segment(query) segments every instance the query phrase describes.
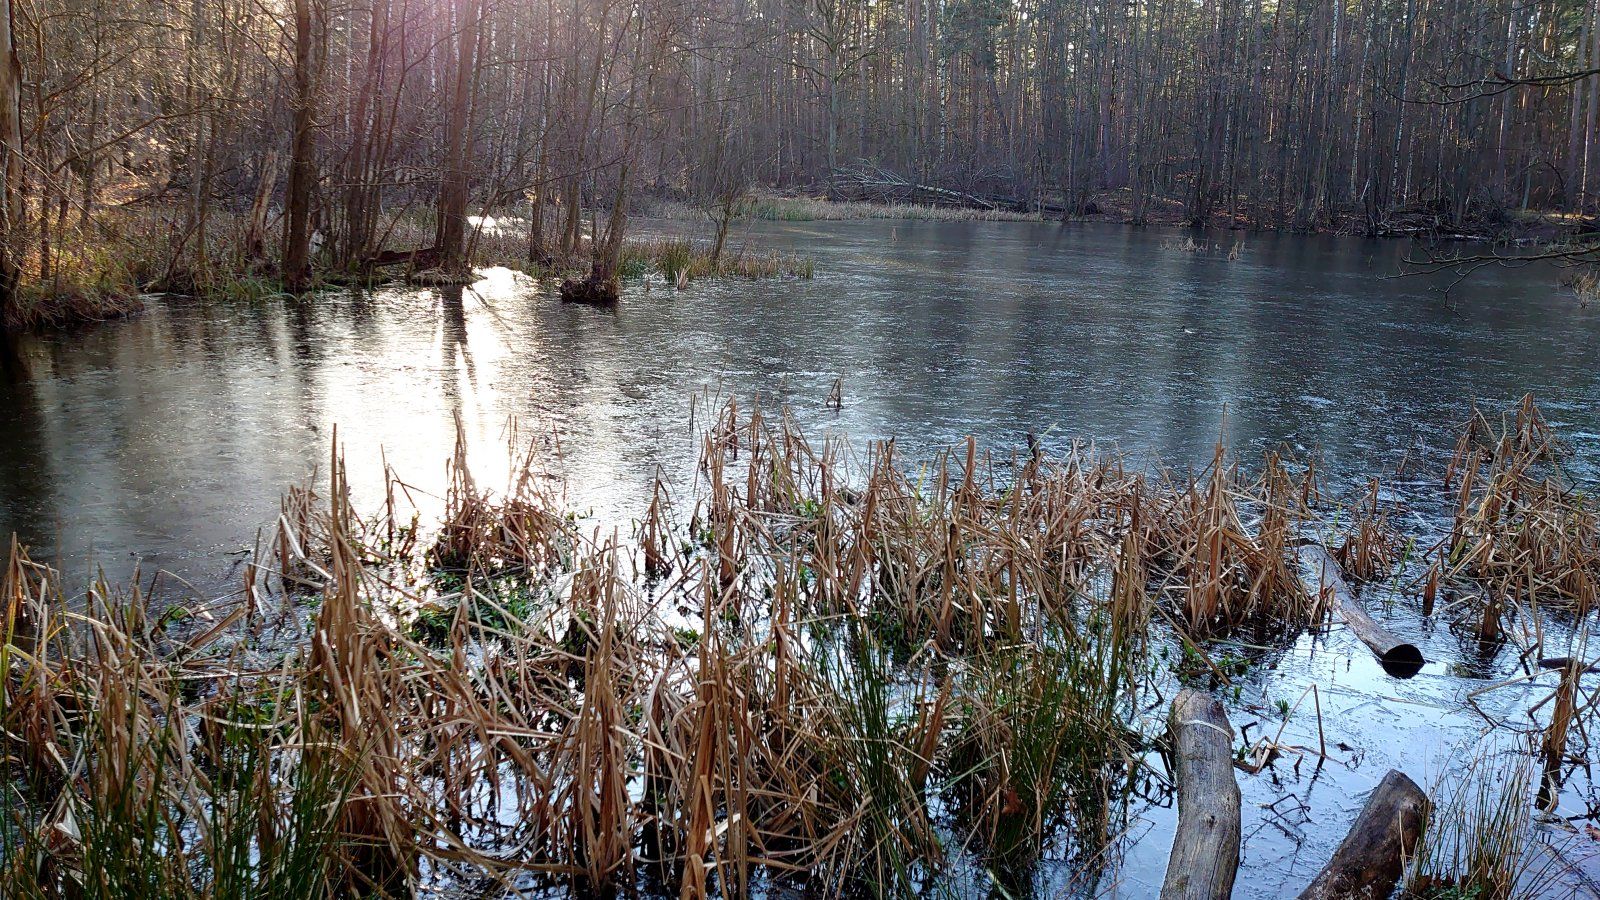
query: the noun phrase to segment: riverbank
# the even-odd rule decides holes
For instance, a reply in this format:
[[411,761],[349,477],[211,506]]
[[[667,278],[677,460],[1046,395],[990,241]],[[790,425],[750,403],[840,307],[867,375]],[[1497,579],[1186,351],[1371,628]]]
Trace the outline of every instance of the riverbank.
[[[203,232],[184,236],[176,224],[180,211],[153,206],[106,210],[92,224],[75,226],[58,235],[47,268],[33,263],[1,325],[9,330],[55,328],[136,314],[148,292],[251,301],[288,292],[270,258],[250,254],[249,226],[237,217],[214,212]],[[1060,213],[1026,212],[999,206],[959,206],[829,200],[825,198],[760,193],[741,201],[733,209],[713,211],[669,199],[641,203],[640,214],[667,222],[694,223],[698,233],[724,212],[732,212],[732,222],[839,222],[864,220],[1038,222],[1064,219]],[[668,235],[624,239],[616,273],[623,278],[656,277],[680,288],[699,278],[812,277],[814,258],[751,245],[737,233],[722,242],[728,251],[717,254],[714,238]],[[369,255],[376,263],[352,272],[322,264],[314,267],[310,291],[397,283],[434,284],[470,282],[475,276],[439,272],[431,247],[436,227],[427,213],[407,213],[386,225],[380,249]],[[585,228],[568,251],[548,243],[544,248],[529,247],[526,213],[471,219],[467,249],[475,267],[505,266],[535,278],[583,278],[591,269]],[[1452,231],[1440,225],[1392,222],[1382,234],[1413,239],[1503,241],[1532,250],[1577,227],[1572,222],[1531,214],[1473,232]],[[1127,223],[1132,220],[1127,191],[1098,197],[1077,221]],[[1144,215],[1147,225],[1187,228],[1181,203],[1152,203]],[[1230,218],[1220,212],[1211,218],[1209,231],[1272,233],[1250,217]],[[1311,232],[1363,233],[1363,225],[1346,216]],[[1582,272],[1572,276],[1575,291],[1585,298],[1592,293]],[[1211,241],[1225,250],[1238,244],[1238,237]]]
[[171,235],[155,220],[144,216],[108,214],[90,222],[73,219],[46,246],[33,248],[10,303],[0,304],[0,332],[44,328],[60,328],[136,314],[141,308],[145,285],[160,277],[164,250],[171,242]]
[[[0,320],[0,331],[59,329],[138,314],[148,294],[249,301],[292,293],[246,221],[222,212],[212,213],[205,227],[184,234],[180,209],[148,206],[106,211],[92,223],[76,225],[56,236],[56,244],[34,258]],[[814,269],[811,260],[789,253],[740,246],[723,252],[712,242],[684,237],[624,238],[619,255],[616,276],[627,280],[654,276],[680,288],[697,279],[794,277],[810,278]],[[379,245],[367,254],[368,263],[351,270],[334,267],[328,254],[317,252],[306,293],[402,283],[425,285],[468,284],[478,279],[475,272],[447,273],[437,268],[437,253],[432,249],[436,228],[430,214],[402,214],[386,225]],[[592,262],[587,237],[581,236],[566,251],[555,245],[536,252],[529,244],[526,218],[472,218],[466,251],[473,268],[503,266],[541,280],[588,276]]]
[[[1454,241],[1504,242],[1530,245],[1545,244],[1569,235],[1586,224],[1565,216],[1522,211],[1477,215],[1462,223],[1440,213],[1420,209],[1398,210],[1370,220],[1362,210],[1336,210],[1298,223],[1285,213],[1216,210],[1197,223],[1181,200],[1151,198],[1137,214],[1131,190],[1096,192],[1078,213],[1067,213],[1057,197],[1036,210],[1016,209],[1017,200],[985,204],[978,198],[944,204],[837,199],[822,195],[757,192],[739,201],[733,211],[736,218],[770,221],[838,221],[872,219],[897,219],[915,221],[1083,221],[1234,232],[1316,234]],[[675,200],[658,200],[648,203],[649,215],[669,220],[706,221],[720,212]]]
[[[8,895],[52,897],[96,887],[117,896],[138,885],[186,898],[232,880],[307,895],[357,889],[405,893],[467,885],[685,897],[781,884],[899,896],[932,887],[1037,896],[1115,880],[1141,892],[1158,880],[1174,830],[1166,704],[1184,687],[1217,697],[1231,720],[1250,851],[1240,896],[1292,894],[1328,859],[1356,798],[1390,767],[1409,770],[1437,807],[1403,874],[1409,897],[1522,884],[1524,897],[1576,883],[1593,859],[1552,821],[1583,822],[1594,715],[1587,684],[1554,671],[1518,676],[1515,657],[1588,659],[1586,620],[1600,602],[1594,503],[1559,480],[1560,445],[1530,400],[1503,416],[1473,416],[1448,457],[1419,461],[1447,518],[1420,533],[1375,483],[1368,499],[1324,500],[1312,469],[1271,455],[1248,474],[1220,454],[1200,473],[1140,476],[1115,457],[1079,451],[996,458],[972,442],[926,458],[900,460],[889,445],[812,444],[777,410],[729,403],[704,409],[694,490],[676,499],[662,483],[640,497],[631,535],[594,534],[560,499],[550,441],[517,442],[503,491],[479,479],[460,431],[441,515],[420,525],[391,473],[388,504],[364,515],[354,507],[337,447],[327,489],[290,489],[276,527],[244,566],[241,590],[213,602],[154,609],[140,591],[98,587],[80,612],[51,573],[13,544],[0,588],[13,622],[5,656],[5,813],[23,828],[0,830],[0,881]],[[1385,673],[1291,560],[1307,539],[1331,547],[1368,610],[1427,651],[1430,669],[1410,682]],[[1498,631],[1476,648],[1427,638],[1434,625],[1482,636],[1491,620]],[[1453,697],[1467,663],[1490,727]],[[1294,648],[1316,644],[1308,666]]]
[[[1007,221],[1038,222],[1047,220],[1044,214],[995,208],[968,206],[943,206],[913,203],[882,203],[863,201],[833,200],[819,196],[759,194],[740,201],[733,211],[735,218],[782,222],[837,221],[872,219],[894,219],[920,221]],[[675,200],[658,200],[650,203],[647,209],[652,217],[677,221],[706,221],[718,212]]]

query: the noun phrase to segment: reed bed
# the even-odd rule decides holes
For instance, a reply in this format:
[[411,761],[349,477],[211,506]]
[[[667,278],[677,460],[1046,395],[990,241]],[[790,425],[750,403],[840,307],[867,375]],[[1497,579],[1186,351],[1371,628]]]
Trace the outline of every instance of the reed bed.
[[753,279],[777,277],[812,278],[813,266],[811,259],[777,251],[747,252],[742,249],[726,252],[714,260],[709,246],[683,238],[649,240],[642,239],[625,244],[623,252],[623,266],[625,270],[652,270],[677,287],[686,287],[690,281],[702,278],[744,278]]
[[[1141,737],[1126,724],[1147,682],[1142,579],[1094,572],[1096,556],[1118,544],[1119,516],[1094,486],[1120,491],[1128,477],[1096,463],[1033,467],[1027,487],[998,492],[975,458],[939,460],[936,481],[913,483],[886,446],[874,452],[868,480],[851,488],[842,444],[811,447],[789,423],[737,419],[732,408],[708,437],[688,550],[580,533],[528,456],[504,492],[482,491],[458,452],[438,534],[419,543],[389,511],[365,521],[351,510],[337,453],[327,499],[299,489],[286,494],[270,574],[201,634],[182,641],[145,618],[146,598],[135,594],[73,610],[53,577],[14,546],[5,588],[17,629],[8,645],[5,715],[8,759],[36,776],[24,808],[35,839],[7,854],[7,885],[43,897],[97,891],[86,855],[121,851],[159,822],[163,839],[142,847],[140,879],[267,882],[264,859],[295,859],[292,876],[319,888],[404,895],[423,883],[564,884],[585,895],[606,895],[652,877],[683,886],[686,897],[748,890],[755,879],[803,878],[833,890],[905,896],[937,875],[957,845],[1003,860],[1019,884],[1050,842],[1098,855],[1112,833]],[[263,665],[255,636],[299,608],[312,608],[304,639]],[[281,837],[260,824],[302,807],[324,815]],[[244,767],[216,799],[218,754]],[[230,871],[209,848],[192,858],[160,847],[210,847],[228,847]],[[684,533],[664,521],[645,533],[661,545]],[[507,582],[517,584],[522,605],[505,602]]]
[[[1280,635],[1319,625],[1329,611],[1301,589],[1287,558],[1317,525],[1315,473],[1269,456],[1259,477],[1247,477],[1222,451],[1198,474],[1136,472],[1085,447],[994,460],[973,442],[907,465],[891,440],[857,450],[836,437],[812,443],[784,412],[728,403],[707,409],[693,495],[677,498],[659,480],[632,535],[584,530],[533,450],[519,446],[510,482],[494,491],[477,483],[460,439],[439,524],[423,533],[396,500],[404,490],[393,478],[384,508],[365,518],[353,511],[336,445],[326,494],[289,490],[268,553],[253,562],[240,596],[182,619],[154,615],[146,595],[97,584],[79,601],[13,541],[1,588],[8,632],[0,661],[6,812],[0,888],[7,896],[214,896],[408,895],[423,889],[497,893],[559,886],[586,897],[628,892],[740,896],[780,883],[837,895],[912,896],[971,866],[1009,895],[1030,892],[1045,861],[1092,871],[1111,864],[1133,800],[1167,788],[1144,761],[1159,736],[1143,717],[1170,685],[1155,652],[1176,640],[1202,662],[1193,678],[1227,680],[1205,654],[1206,640],[1235,634]],[[1345,558],[1376,574],[1398,566],[1373,490],[1365,519],[1346,532]],[[1518,532],[1469,532],[1472,540],[1520,541]],[[1541,430],[1512,443],[1534,453]]]

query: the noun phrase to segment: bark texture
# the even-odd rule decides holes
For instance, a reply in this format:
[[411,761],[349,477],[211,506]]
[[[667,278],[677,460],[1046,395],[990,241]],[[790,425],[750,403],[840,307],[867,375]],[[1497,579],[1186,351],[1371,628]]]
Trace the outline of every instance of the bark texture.
[[1175,776],[1178,800],[1178,824],[1161,894],[1162,900],[1219,900],[1230,897],[1239,863],[1241,828],[1241,799],[1232,764],[1233,734],[1220,701],[1205,692],[1185,690],[1172,702],[1168,727],[1175,747]]
[[1371,795],[1327,865],[1299,897],[1303,900],[1339,900],[1359,898],[1384,898],[1391,895],[1402,874],[1405,860],[1412,852],[1427,820],[1429,805],[1426,795],[1414,781],[1398,770],[1390,770]]

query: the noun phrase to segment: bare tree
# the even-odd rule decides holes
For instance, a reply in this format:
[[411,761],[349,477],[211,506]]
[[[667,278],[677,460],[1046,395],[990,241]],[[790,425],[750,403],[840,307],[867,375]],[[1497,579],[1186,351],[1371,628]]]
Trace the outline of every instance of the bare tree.
[[294,0],[293,85],[290,163],[286,195],[286,207],[282,257],[282,272],[285,284],[291,291],[302,291],[309,286],[311,278],[311,219],[315,172],[315,127],[318,59],[316,30],[320,0]]

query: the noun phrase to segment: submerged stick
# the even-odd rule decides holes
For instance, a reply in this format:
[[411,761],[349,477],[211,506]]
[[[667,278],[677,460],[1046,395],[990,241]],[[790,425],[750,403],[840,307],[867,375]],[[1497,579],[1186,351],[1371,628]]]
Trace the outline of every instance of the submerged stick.
[[1220,701],[1207,693],[1186,689],[1173,700],[1168,725],[1175,745],[1175,778],[1177,786],[1178,824],[1161,894],[1161,900],[1219,900],[1230,897],[1239,862],[1241,830],[1241,798],[1232,763],[1233,734]]
[[[1548,657],[1538,659],[1538,666],[1543,669],[1556,670],[1564,670],[1574,666],[1575,660],[1570,657]],[[1587,674],[1600,672],[1600,663],[1584,664],[1580,661],[1575,661],[1580,674]]]
[[1429,802],[1424,792],[1413,780],[1397,770],[1390,770],[1369,798],[1329,862],[1300,896],[1298,900],[1339,900],[1343,898],[1388,897],[1402,875],[1405,859],[1412,853],[1428,816]]
[[[1301,565],[1299,574],[1305,590],[1315,596],[1330,595],[1334,607],[1352,631],[1376,655],[1386,672],[1398,678],[1409,678],[1417,674],[1426,663],[1421,651],[1413,644],[1403,641],[1379,624],[1360,606],[1343,577],[1339,563],[1320,544],[1306,544],[1297,549]],[[1307,568],[1317,574],[1308,577]]]

